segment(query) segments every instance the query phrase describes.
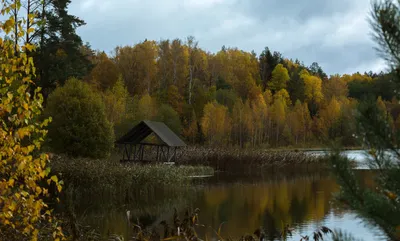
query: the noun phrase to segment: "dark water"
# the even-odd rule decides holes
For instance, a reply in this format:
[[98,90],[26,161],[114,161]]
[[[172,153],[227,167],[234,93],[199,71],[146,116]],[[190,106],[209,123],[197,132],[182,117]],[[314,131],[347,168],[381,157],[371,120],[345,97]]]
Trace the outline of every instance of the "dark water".
[[[224,174],[218,174],[211,178],[195,180],[193,187],[179,188],[172,187],[164,188],[157,188],[139,187],[135,197],[130,199],[122,197],[117,200],[106,195],[102,196],[84,196],[77,210],[78,218],[85,223],[102,231],[101,235],[105,237],[110,233],[123,235],[127,240],[131,233],[131,228],[127,225],[126,211],[130,210],[133,215],[140,218],[142,224],[157,226],[164,219],[171,221],[174,207],[183,211],[187,208],[200,208],[199,222],[211,227],[207,228],[199,228],[198,232],[203,238],[207,232],[208,237],[213,236],[212,228],[217,230],[220,224],[225,222],[222,227],[222,237],[239,237],[248,233],[253,233],[255,229],[262,227],[266,230],[269,240],[275,240],[283,224],[289,224],[300,234],[309,235],[319,226],[324,225],[332,229],[338,229],[351,232],[355,237],[365,240],[384,240],[384,236],[377,228],[368,226],[351,211],[333,202],[333,194],[339,190],[334,178],[328,173],[297,173],[295,169],[279,173],[264,172],[260,175],[250,176],[236,176]],[[365,185],[373,185],[372,174],[370,170],[357,170],[358,175]],[[300,240],[300,236],[295,234],[291,240]]]

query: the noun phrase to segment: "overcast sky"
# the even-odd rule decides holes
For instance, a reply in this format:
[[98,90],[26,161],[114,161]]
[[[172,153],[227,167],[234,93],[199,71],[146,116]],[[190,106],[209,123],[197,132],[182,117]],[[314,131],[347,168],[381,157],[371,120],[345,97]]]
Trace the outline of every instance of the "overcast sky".
[[78,32],[85,42],[89,42],[94,49],[104,50],[109,54],[117,45],[132,45],[146,39],[153,40],[183,38],[192,34],[199,41],[199,45],[204,49],[213,52],[220,50],[222,45],[239,48],[248,51],[254,50],[258,55],[267,45],[271,50],[281,52],[285,57],[302,60],[307,66],[316,61],[329,74],[339,73],[339,74],[369,71],[379,71],[385,68],[385,62],[379,58],[374,48],[375,44],[370,38],[370,29],[367,19],[370,8],[370,0],[212,0],[72,0],[70,7],[70,12],[86,21],[87,25],[80,28]]

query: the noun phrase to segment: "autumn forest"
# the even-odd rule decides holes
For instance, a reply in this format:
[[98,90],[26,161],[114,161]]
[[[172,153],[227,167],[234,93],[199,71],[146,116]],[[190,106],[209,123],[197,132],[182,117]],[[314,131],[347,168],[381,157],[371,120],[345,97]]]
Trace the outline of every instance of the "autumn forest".
[[[103,101],[108,122],[112,125],[114,139],[120,136],[140,120],[146,119],[163,121],[192,144],[221,145],[248,147],[276,147],[289,146],[302,147],[321,146],[328,140],[339,139],[345,146],[356,146],[354,110],[360,99],[367,98],[372,99],[389,112],[393,130],[400,124],[398,103],[391,91],[390,73],[356,73],[328,76],[316,62],[307,67],[301,60],[286,59],[282,54],[267,47],[258,55],[254,52],[248,52],[232,47],[223,47],[215,54],[199,47],[198,41],[192,36],[182,39],[147,40],[128,46],[116,46],[110,55],[102,51],[92,49],[89,44],[84,44],[76,32],[76,28],[85,24],[83,20],[66,12],[69,1],[61,1],[47,5],[41,1],[28,1],[25,5],[28,12],[34,9],[38,12],[38,22],[31,23],[29,27],[35,30],[26,34],[26,41],[39,47],[33,55],[38,73],[36,83],[42,87],[46,106],[49,97],[54,90],[62,86],[72,78],[78,79],[99,95]],[[45,27],[39,25],[39,19],[47,19]]]

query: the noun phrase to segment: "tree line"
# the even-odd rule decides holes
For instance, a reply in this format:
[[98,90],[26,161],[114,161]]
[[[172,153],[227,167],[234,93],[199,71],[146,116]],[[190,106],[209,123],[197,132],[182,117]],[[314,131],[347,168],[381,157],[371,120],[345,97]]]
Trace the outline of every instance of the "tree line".
[[[400,121],[398,117],[398,104],[391,87],[391,73],[359,73],[328,76],[316,62],[307,67],[303,62],[286,58],[276,51],[272,51],[267,47],[258,56],[254,51],[248,52],[235,48],[222,46],[220,51],[213,53],[199,47],[198,41],[192,36],[182,39],[147,40],[128,46],[117,46],[110,55],[102,51],[94,51],[88,43],[84,44],[75,29],[85,24],[83,20],[68,13],[69,0],[54,1],[24,0],[22,11],[15,11],[16,16],[35,13],[34,21],[25,23],[27,29],[24,41],[37,46],[37,51],[31,53],[37,70],[35,83],[43,88],[45,106],[62,106],[59,102],[68,102],[67,98],[75,98],[73,94],[50,98],[54,91],[66,85],[69,79],[76,79],[90,87],[87,91],[95,91],[105,108],[100,108],[112,130],[109,139],[117,138],[139,121],[145,119],[163,121],[187,141],[194,144],[226,145],[276,147],[281,146],[304,146],[321,145],[321,141],[340,139],[348,146],[356,145],[354,111],[359,101],[367,97],[372,98],[390,114],[394,129]],[[58,126],[54,123],[50,125],[49,136],[52,136],[52,126]],[[54,114],[68,110],[57,108]],[[54,131],[54,137],[61,133]],[[70,119],[78,122],[84,120]],[[77,88],[78,84],[71,84]],[[55,103],[48,103],[53,99]]]

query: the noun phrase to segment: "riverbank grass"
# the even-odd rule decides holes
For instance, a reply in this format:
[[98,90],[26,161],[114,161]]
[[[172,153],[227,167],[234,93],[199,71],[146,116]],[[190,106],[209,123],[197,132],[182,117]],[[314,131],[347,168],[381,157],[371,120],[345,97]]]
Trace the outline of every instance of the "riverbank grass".
[[101,187],[105,188],[110,187],[124,187],[128,188],[134,186],[169,185],[185,185],[189,183],[193,176],[214,175],[214,168],[198,165],[194,166],[186,165],[176,165],[154,164],[143,165],[131,163],[127,163],[123,164],[113,158],[103,159],[75,158],[64,156],[54,156],[51,161],[51,169],[53,173],[58,175],[67,185],[74,185],[74,187]]
[[208,166],[213,167],[215,171],[237,172],[241,173],[258,170],[279,169],[283,170],[292,168],[323,169],[328,168],[328,159],[323,155],[315,155],[301,151],[295,150],[291,151],[285,150],[257,149],[251,149],[207,147],[187,147],[181,154],[178,163],[192,165]]

